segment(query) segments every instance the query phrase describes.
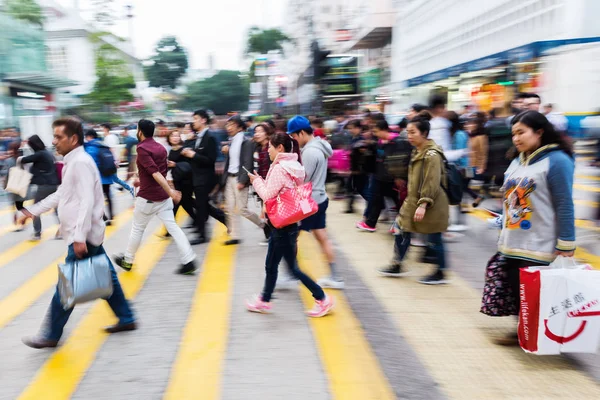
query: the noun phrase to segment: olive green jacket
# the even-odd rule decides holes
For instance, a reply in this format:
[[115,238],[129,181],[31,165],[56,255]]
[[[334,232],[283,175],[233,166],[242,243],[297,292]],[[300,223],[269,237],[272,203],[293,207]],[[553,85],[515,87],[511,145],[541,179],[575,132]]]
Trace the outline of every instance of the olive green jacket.
[[[447,186],[447,179],[442,156],[443,150],[435,144],[434,140],[430,140],[421,151],[414,149],[412,153],[409,168],[408,193],[399,213],[398,222],[403,231],[427,234],[445,232],[448,226],[449,214],[449,205],[447,196],[441,185]],[[420,222],[415,222],[414,217],[417,207],[424,203],[428,205],[424,219]]]

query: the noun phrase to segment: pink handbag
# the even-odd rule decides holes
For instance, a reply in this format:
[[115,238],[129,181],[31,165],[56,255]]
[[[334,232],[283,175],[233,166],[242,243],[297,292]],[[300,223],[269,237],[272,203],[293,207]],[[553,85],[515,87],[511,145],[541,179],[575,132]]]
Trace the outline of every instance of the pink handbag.
[[298,187],[294,182],[295,187],[279,193],[276,198],[269,199],[265,203],[266,210],[270,223],[276,228],[281,228],[298,222],[318,212],[318,206],[312,198],[312,183],[308,182]]

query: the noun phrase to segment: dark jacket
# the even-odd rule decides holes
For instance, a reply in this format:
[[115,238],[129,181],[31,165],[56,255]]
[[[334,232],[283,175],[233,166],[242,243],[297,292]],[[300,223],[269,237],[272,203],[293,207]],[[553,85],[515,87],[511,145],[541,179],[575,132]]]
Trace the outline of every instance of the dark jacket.
[[31,184],[42,185],[59,185],[59,181],[54,158],[48,150],[39,150],[33,154],[22,158],[21,162],[22,164],[33,163],[29,171],[32,175]]
[[192,158],[186,158],[187,162],[192,166],[192,178],[193,186],[206,186],[210,191],[218,181],[216,181],[215,164],[218,152],[216,140],[209,129],[205,134],[198,146],[196,146],[196,138],[190,139],[184,143],[184,147],[193,149],[197,154]]
[[[245,167],[247,170],[252,172],[254,168],[254,155],[255,143],[248,138],[244,137],[241,148],[240,155],[240,167],[238,172],[237,177],[238,182],[248,187],[250,182],[247,172],[241,167]],[[228,173],[229,163],[229,151],[225,158],[225,164],[224,171],[221,182],[223,188],[229,175]]]
[[375,172],[376,168],[376,150],[377,152],[376,144],[372,141],[363,139],[362,135],[352,139],[351,146],[351,153],[350,157],[351,165],[351,172],[356,175],[363,174],[371,174]]
[[385,182],[392,182],[396,179],[401,179],[406,181],[408,178],[408,170],[413,148],[407,140],[397,137],[385,143],[377,145],[377,160],[376,179]]

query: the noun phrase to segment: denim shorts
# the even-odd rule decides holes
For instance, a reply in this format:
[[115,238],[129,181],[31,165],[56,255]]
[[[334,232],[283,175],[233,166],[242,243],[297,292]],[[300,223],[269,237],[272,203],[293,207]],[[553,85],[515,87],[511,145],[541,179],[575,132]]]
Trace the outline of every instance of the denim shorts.
[[314,214],[299,222],[299,226],[300,230],[307,231],[322,229],[326,228],[326,212],[329,203],[329,199],[327,199],[318,205],[318,211]]

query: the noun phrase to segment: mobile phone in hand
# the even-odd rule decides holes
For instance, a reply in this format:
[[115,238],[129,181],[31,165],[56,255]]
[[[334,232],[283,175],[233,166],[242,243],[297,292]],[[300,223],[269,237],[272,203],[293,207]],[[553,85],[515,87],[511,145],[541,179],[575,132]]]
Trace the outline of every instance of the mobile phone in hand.
[[248,169],[244,167],[246,166],[242,166],[242,167],[249,175],[253,175],[253,173],[251,173],[251,172],[247,170]]

